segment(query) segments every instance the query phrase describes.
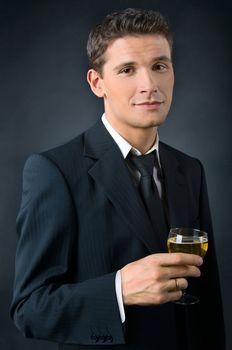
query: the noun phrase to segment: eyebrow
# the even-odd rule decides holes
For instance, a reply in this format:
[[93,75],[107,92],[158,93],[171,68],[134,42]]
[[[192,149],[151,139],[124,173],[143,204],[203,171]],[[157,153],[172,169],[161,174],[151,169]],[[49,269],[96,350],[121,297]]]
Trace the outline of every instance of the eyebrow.
[[[129,61],[127,62],[123,62],[113,68],[114,71],[116,71],[123,67],[136,65],[136,62],[134,61]],[[152,59],[151,62],[152,63],[159,61],[164,61],[168,62],[172,64],[172,60],[167,56],[163,55],[161,56],[159,56]]]

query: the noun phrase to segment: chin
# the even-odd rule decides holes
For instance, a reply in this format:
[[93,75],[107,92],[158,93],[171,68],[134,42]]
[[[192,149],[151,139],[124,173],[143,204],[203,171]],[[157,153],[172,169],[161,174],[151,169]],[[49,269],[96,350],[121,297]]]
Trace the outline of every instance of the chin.
[[155,118],[157,119],[153,119],[144,123],[141,123],[140,127],[143,128],[148,128],[157,127],[161,125],[165,122],[166,118]]

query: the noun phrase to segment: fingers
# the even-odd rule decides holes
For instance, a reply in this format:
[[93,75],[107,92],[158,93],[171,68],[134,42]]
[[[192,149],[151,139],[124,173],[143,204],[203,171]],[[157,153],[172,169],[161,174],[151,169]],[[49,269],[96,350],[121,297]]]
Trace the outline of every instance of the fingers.
[[170,253],[162,254],[164,253],[160,254],[153,254],[154,259],[156,260],[158,259],[161,266],[166,266],[179,265],[188,265],[201,266],[203,262],[203,260],[200,256],[192,254],[180,253]]
[[182,297],[183,291],[183,290],[187,289],[188,285],[188,283],[186,279],[182,278],[174,278],[176,279],[169,280],[168,283],[168,289],[166,295],[166,302],[173,302],[178,300]]
[[167,293],[181,291],[188,288],[188,283],[186,279],[182,278],[172,278],[174,279],[167,280],[165,285],[163,284],[162,292],[169,292]]
[[181,291],[185,289],[187,289],[188,285],[188,283],[186,279],[182,278],[175,278],[173,279],[168,281],[169,287],[168,291],[171,292]]
[[183,292],[182,294],[182,291],[176,291],[172,292],[169,292],[168,295],[168,302],[173,302],[179,300],[182,296]]
[[198,267],[194,266],[169,266],[171,267],[166,267],[165,271],[166,273],[166,278],[172,278],[170,279],[181,277],[200,277],[201,273],[200,269]]

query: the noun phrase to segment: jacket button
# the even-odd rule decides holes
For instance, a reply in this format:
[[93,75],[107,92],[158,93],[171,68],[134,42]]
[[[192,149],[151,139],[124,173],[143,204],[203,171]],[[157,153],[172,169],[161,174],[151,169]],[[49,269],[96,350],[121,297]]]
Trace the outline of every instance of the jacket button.
[[89,338],[92,338],[90,339],[96,343],[99,341],[99,336],[93,335]]
[[102,341],[100,342],[105,343],[107,339],[107,336],[102,335],[100,336],[99,337],[99,341]]
[[107,336],[107,341],[108,343],[112,343],[113,341],[113,337],[111,336]]

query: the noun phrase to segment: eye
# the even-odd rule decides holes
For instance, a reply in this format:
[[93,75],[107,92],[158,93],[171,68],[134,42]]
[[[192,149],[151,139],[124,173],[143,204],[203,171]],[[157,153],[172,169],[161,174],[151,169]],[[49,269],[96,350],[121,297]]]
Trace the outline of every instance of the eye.
[[168,67],[164,64],[160,63],[155,63],[157,64],[153,65],[153,70],[160,71],[158,72],[163,72],[167,70]]
[[126,67],[122,68],[119,72],[119,74],[129,75],[130,74],[134,72],[134,68],[132,67]]

